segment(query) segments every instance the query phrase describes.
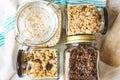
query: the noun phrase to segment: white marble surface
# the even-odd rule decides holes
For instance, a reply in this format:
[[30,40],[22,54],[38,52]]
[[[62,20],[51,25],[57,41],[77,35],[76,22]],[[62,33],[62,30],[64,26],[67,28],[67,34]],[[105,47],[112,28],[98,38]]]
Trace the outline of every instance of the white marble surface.
[[[14,37],[15,39],[15,30],[13,30],[7,34],[6,37],[6,44],[2,47],[0,47],[0,62],[1,60],[0,65],[0,80],[30,80],[27,78],[28,79],[24,78],[18,78],[17,74],[16,76],[16,71],[15,67],[17,52],[19,48],[17,42],[16,44]],[[0,23],[3,24],[5,19],[9,16],[15,12],[15,4],[19,1],[17,0],[2,0],[4,1],[0,1]],[[102,62],[100,62],[100,68],[101,76],[101,80],[118,80],[120,79],[120,75],[117,74],[120,74],[120,68],[116,68],[116,69],[109,66]],[[120,0],[108,0],[108,6],[109,14],[109,18],[110,22],[109,23],[109,28],[118,14],[120,10],[120,5],[119,7]],[[64,47],[60,47],[64,45],[65,40],[64,36],[66,35],[62,34],[62,38],[59,45],[57,46],[61,52],[59,53],[61,54],[60,57],[61,61],[60,62],[60,68],[61,66],[60,71],[61,71],[60,80],[63,80],[63,75],[62,77],[63,69],[63,58],[62,60],[63,56],[63,53],[65,46]],[[101,43],[100,39],[99,41],[98,39],[99,43]],[[24,0],[20,0],[22,1]]]

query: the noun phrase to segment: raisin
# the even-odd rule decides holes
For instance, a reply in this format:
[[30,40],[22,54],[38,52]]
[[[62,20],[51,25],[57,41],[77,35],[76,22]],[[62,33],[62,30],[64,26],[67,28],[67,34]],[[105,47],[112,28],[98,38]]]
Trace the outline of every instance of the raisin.
[[46,66],[46,70],[49,70],[47,71],[52,70],[50,69],[54,66],[52,64],[48,63]]

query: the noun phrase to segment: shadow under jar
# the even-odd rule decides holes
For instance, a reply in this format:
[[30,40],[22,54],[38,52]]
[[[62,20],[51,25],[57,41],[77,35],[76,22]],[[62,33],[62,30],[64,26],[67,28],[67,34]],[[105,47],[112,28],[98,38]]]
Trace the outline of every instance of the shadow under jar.
[[19,77],[23,77],[27,76],[31,78],[32,79],[47,80],[58,80],[59,76],[58,78],[59,75],[58,72],[59,74],[58,65],[59,63],[58,56],[59,58],[58,51],[57,49],[50,48],[52,49],[48,48],[50,49],[45,48],[47,49],[35,49],[28,51],[23,50],[19,50],[17,60],[17,73]]
[[83,34],[92,34],[99,33],[106,34],[108,25],[108,17],[107,10],[104,6],[104,8],[95,8],[97,7],[91,4],[85,4],[79,3],[69,4],[68,2],[67,9],[67,28],[66,32],[68,36],[72,35]]
[[98,51],[96,47],[95,49],[95,36],[91,35],[83,35],[79,36],[75,36],[67,37],[67,41],[66,46],[67,44],[67,49],[65,50],[64,57],[64,80],[100,80],[99,77],[98,65],[99,57],[99,51]]

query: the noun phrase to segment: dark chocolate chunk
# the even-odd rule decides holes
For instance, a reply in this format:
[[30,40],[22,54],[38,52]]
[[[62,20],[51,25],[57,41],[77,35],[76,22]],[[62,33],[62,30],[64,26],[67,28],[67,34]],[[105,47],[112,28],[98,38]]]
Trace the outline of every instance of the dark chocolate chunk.
[[85,10],[87,7],[88,6],[83,6],[82,9],[82,11],[86,11]]
[[46,66],[46,70],[52,70],[50,69],[54,66],[52,64],[48,63]]
[[85,74],[81,72],[80,71],[80,76],[83,76]]
[[29,70],[33,69],[32,68],[29,64],[28,69]]

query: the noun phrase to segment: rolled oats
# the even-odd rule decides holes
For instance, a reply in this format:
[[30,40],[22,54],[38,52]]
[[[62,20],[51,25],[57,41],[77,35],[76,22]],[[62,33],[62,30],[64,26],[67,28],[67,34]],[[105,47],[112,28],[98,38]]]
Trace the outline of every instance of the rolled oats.
[[42,1],[38,2],[37,1],[33,2],[27,3],[20,7],[17,14],[16,19],[16,25],[18,29],[18,33],[19,32],[16,36],[16,40],[20,43],[24,45],[30,46],[41,47],[46,47],[44,48],[54,46],[59,42],[61,33],[62,17],[61,7],[54,3],[50,3],[49,6],[47,3],[49,3],[48,1]]
[[[62,22],[62,14],[61,10],[56,10],[58,11],[59,23],[59,27],[56,33],[53,37],[52,39],[45,43],[37,46],[41,47],[50,47],[56,45],[59,41],[61,36]],[[57,5],[53,5],[54,8],[58,9],[58,6]]]

